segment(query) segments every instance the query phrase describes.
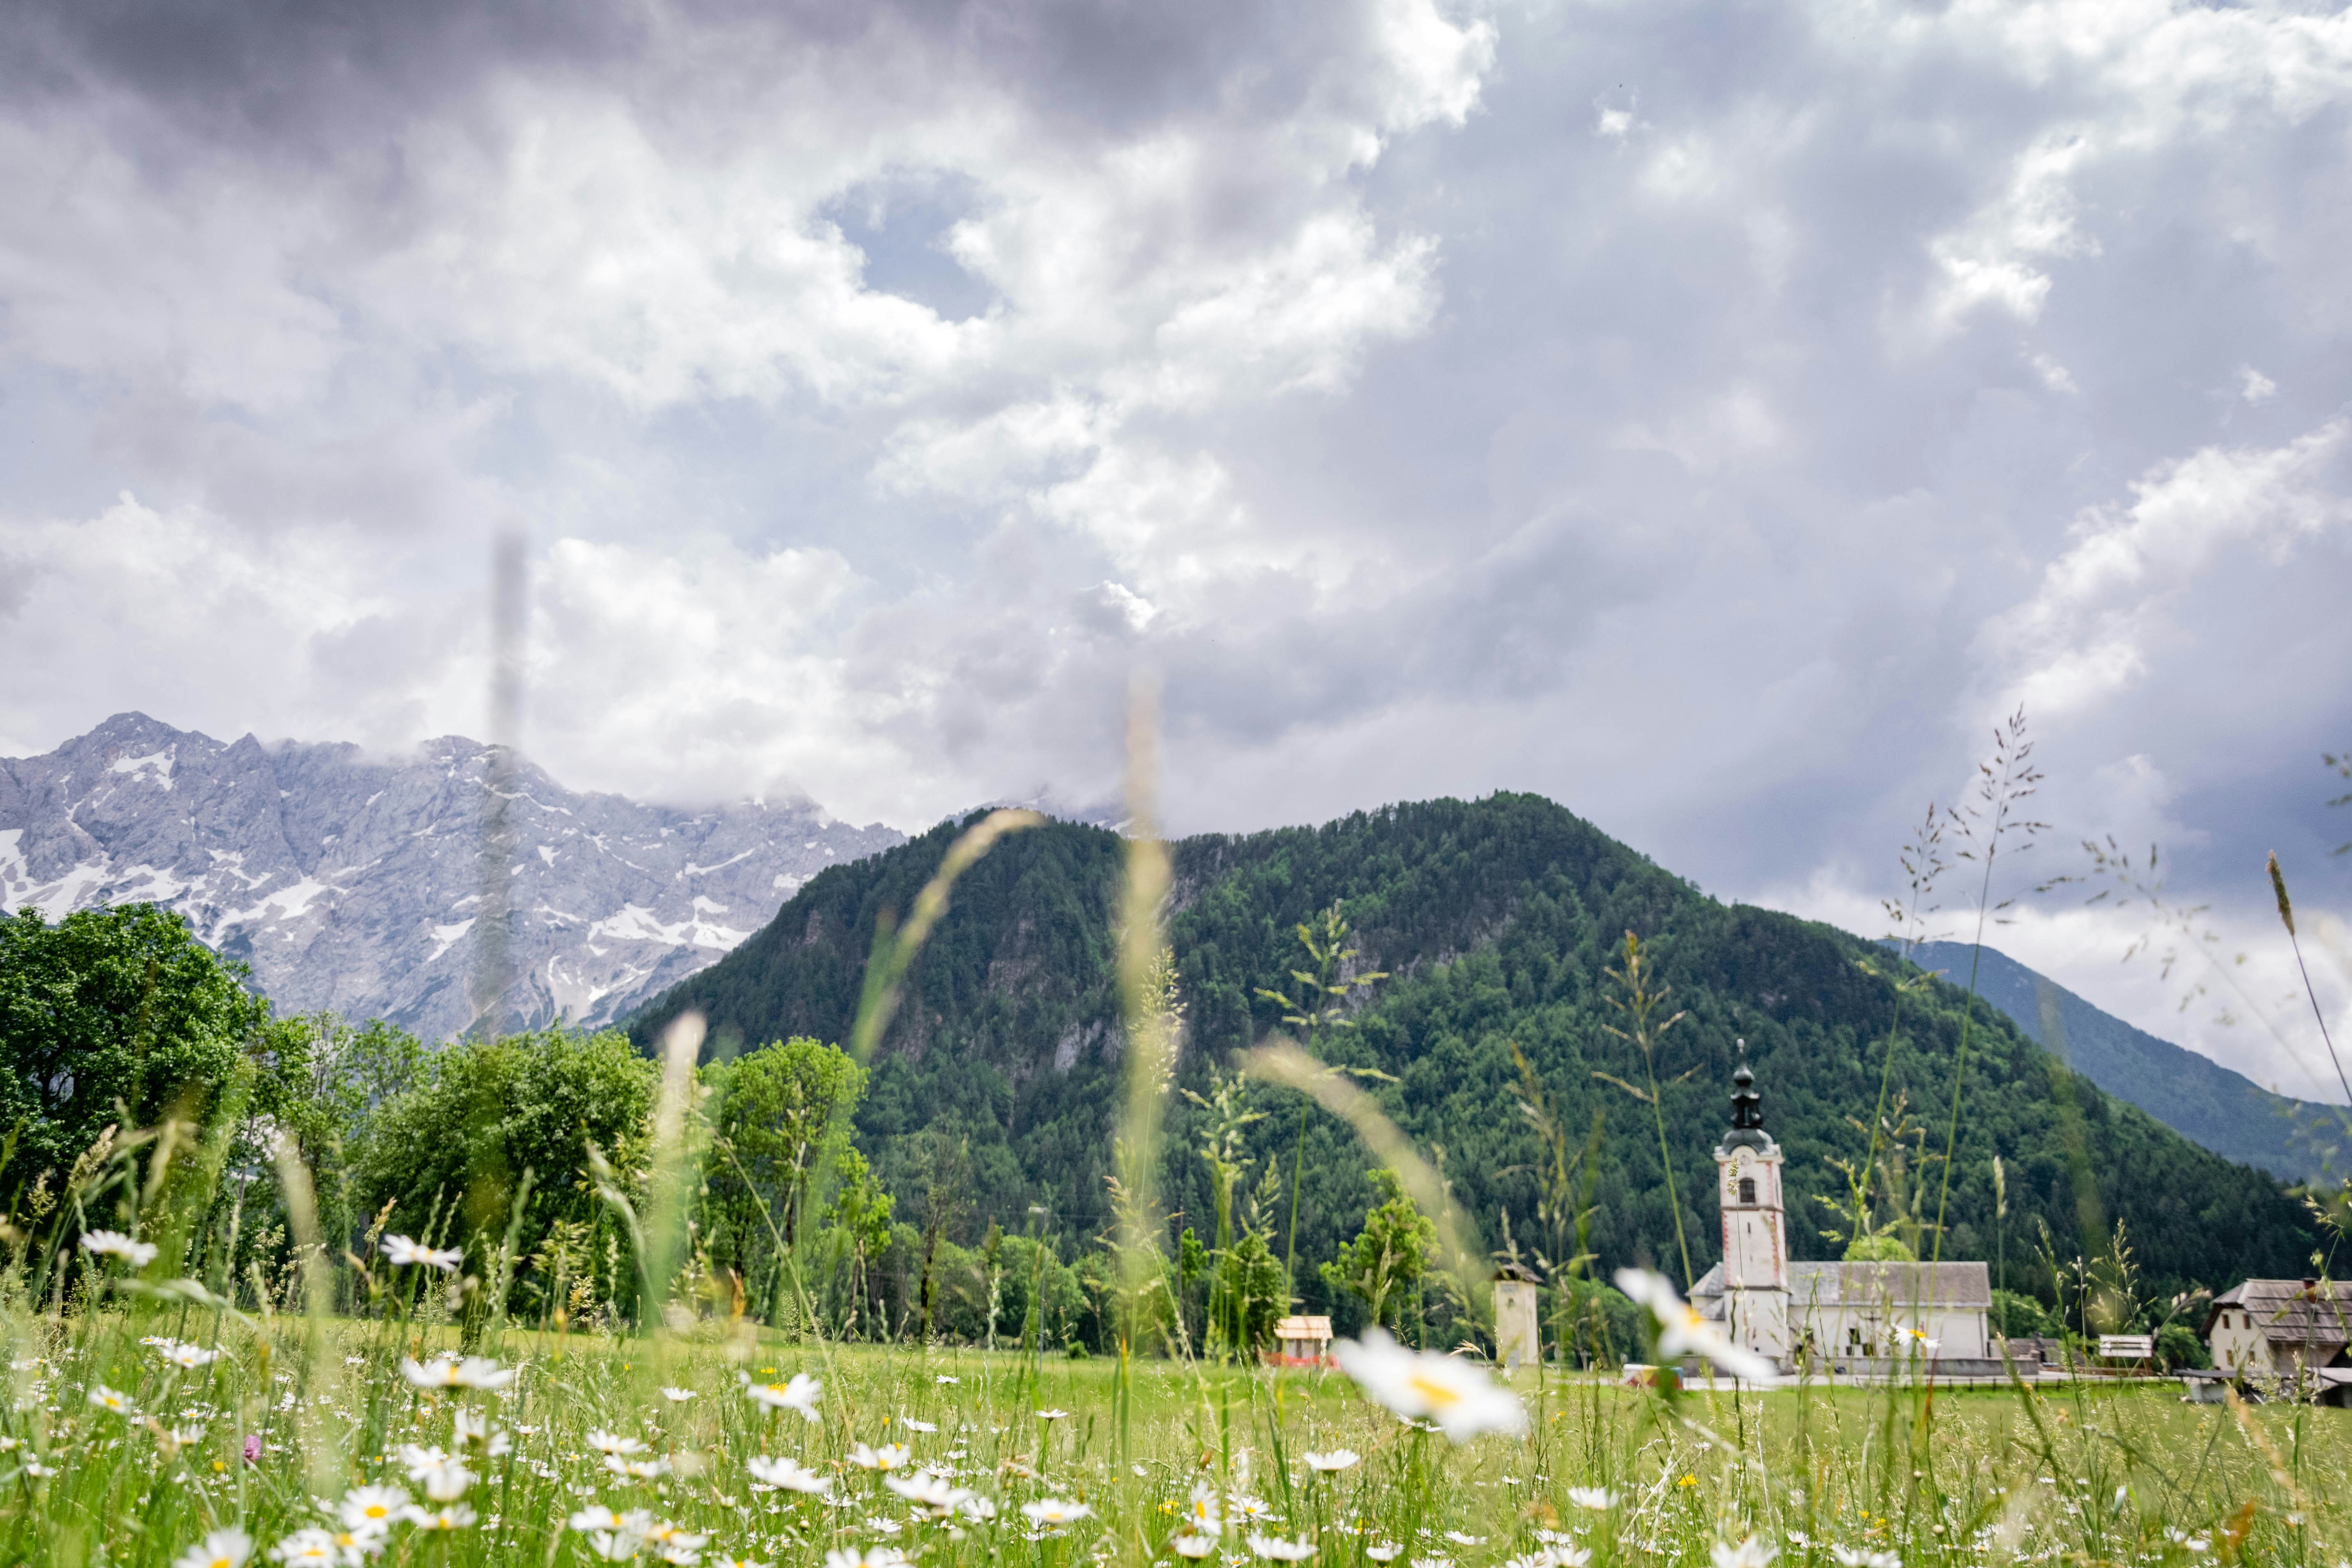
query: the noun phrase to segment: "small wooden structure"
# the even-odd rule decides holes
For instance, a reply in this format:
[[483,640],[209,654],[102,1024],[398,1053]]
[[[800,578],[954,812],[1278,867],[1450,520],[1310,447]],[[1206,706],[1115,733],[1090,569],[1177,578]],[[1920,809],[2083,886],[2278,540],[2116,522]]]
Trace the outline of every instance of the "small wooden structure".
[[2109,1361],[2119,1360],[2143,1365],[2153,1360],[2156,1353],[2156,1342],[2154,1336],[2142,1334],[2102,1334],[2099,1339],[2097,1353],[2100,1359]]
[[1328,1350],[1334,1335],[1328,1316],[1291,1315],[1279,1320],[1274,1331],[1277,1348],[1268,1358],[1274,1364],[1294,1366],[1321,1366],[1329,1364]]

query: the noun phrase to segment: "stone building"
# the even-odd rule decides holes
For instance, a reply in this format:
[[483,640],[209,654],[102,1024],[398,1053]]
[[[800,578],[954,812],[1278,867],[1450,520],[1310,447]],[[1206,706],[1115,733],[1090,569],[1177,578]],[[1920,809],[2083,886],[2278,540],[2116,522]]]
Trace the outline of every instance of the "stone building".
[[2322,1397],[2341,1398],[2341,1391],[2352,1385],[2352,1359],[2346,1353],[2352,1343],[2352,1283],[2307,1279],[2250,1279],[2214,1299],[2205,1321],[2205,1333],[2216,1370],[2258,1383],[2290,1383],[2315,1385]]

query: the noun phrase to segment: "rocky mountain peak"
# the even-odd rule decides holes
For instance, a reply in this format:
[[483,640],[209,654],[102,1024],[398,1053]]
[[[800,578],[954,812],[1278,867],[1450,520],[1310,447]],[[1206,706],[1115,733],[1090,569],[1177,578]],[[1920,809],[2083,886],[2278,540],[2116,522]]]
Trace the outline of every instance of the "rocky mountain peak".
[[459,1033],[473,1023],[484,911],[505,904],[507,984],[491,1011],[502,1026],[606,1023],[733,948],[818,870],[902,842],[891,828],[844,825],[802,796],[690,809],[571,791],[526,759],[455,734],[427,742],[404,757],[377,756],[348,743],[264,742],[249,734],[230,744],[129,711],[39,757],[0,760],[0,911],[36,908],[51,917],[99,904],[149,900],[180,911],[208,944],[253,966],[255,984],[288,1010],[332,1009],[352,1017],[385,1016],[434,1039]]

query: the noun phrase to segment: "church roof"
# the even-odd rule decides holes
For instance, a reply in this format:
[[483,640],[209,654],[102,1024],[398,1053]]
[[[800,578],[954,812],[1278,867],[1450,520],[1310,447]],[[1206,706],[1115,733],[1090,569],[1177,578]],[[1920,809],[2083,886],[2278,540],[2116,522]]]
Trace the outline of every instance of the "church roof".
[[[1876,1307],[1889,1305],[1909,1308],[1924,1305],[1964,1309],[1990,1309],[1990,1268],[1983,1262],[1911,1263],[1893,1262],[1791,1262],[1788,1265],[1792,1304],[1802,1305]],[[1699,1280],[1692,1292],[1694,1302],[1720,1299],[1724,1292],[1724,1269],[1719,1262]]]

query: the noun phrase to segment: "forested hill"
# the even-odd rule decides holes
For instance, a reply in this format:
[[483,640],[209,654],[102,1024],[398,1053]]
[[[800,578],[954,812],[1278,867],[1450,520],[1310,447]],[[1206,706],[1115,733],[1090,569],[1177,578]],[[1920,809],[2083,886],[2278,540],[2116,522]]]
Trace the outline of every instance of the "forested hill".
[[[1517,1107],[1514,1041],[1535,1066],[1576,1146],[1602,1115],[1591,1234],[1603,1266],[1649,1259],[1679,1275],[1682,1264],[1650,1110],[1595,1074],[1643,1080],[1639,1053],[1612,1034],[1614,951],[1628,930],[1641,936],[1684,1017],[1667,1035],[1656,1063],[1691,1268],[1702,1271],[1717,1255],[1710,1152],[1723,1128],[1736,1038],[1744,1037],[1766,1096],[1766,1121],[1787,1150],[1792,1252],[1830,1256],[1822,1196],[1841,1190],[1832,1159],[1857,1157],[1896,1005],[1892,961],[1872,944],[1822,925],[1712,900],[1547,799],[1507,795],[1386,807],[1321,826],[1179,841],[1171,931],[1189,1013],[1181,1084],[1202,1089],[1213,1065],[1279,1026],[1280,1009],[1254,996],[1302,964],[1295,926],[1338,900],[1354,929],[1360,968],[1392,972],[1324,1054],[1395,1075],[1377,1090],[1402,1126],[1434,1152],[1492,1247],[1505,1211],[1522,1243],[1535,1238],[1539,1142]],[[956,1187],[956,1228],[973,1234],[992,1216],[1018,1229],[1031,1202],[1048,1202],[1065,1237],[1099,1234],[1118,1067],[1111,924],[1123,846],[1109,831],[1059,823],[1005,839],[958,884],[951,908],[915,965],[860,1117],[860,1141],[910,1207],[925,1202],[918,1167],[928,1128],[970,1138],[971,1180]],[[2063,1258],[2085,1249],[2084,1230],[2123,1220],[2152,1288],[2302,1273],[2311,1240],[2300,1209],[2270,1176],[2213,1155],[2074,1075],[1980,1003],[1970,1042],[1945,1257],[2006,1258],[2012,1284],[2035,1283],[2038,1226],[2046,1223]],[[642,1046],[686,1006],[709,1015],[717,1048],[797,1034],[846,1039],[877,914],[907,910],[960,827],[946,823],[904,847],[819,874],[763,930],[633,1021]],[[1961,993],[1937,982],[1905,997],[1893,1080],[1940,1148],[1960,1029]],[[1310,1114],[1299,1251],[1319,1260],[1354,1232],[1370,1193],[1363,1155],[1342,1124]],[[1210,1211],[1195,1112],[1180,1100],[1170,1122],[1168,1191],[1204,1226]],[[1297,1100],[1261,1089],[1253,1153],[1289,1150]],[[1996,1227],[1990,1160],[2008,1163],[2011,1214]],[[2078,1205],[2072,1171],[2097,1185]],[[1311,1302],[1323,1286],[1301,1270]]]

